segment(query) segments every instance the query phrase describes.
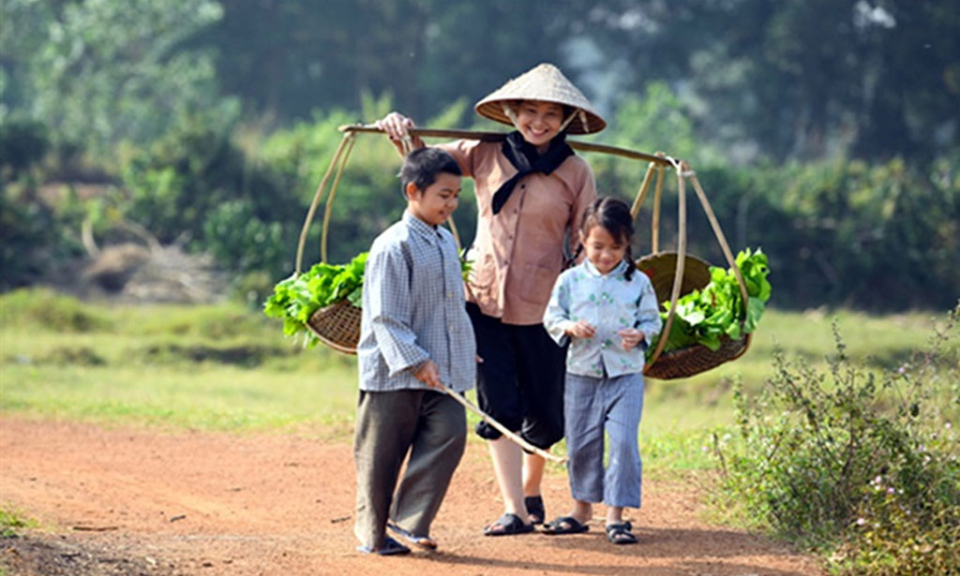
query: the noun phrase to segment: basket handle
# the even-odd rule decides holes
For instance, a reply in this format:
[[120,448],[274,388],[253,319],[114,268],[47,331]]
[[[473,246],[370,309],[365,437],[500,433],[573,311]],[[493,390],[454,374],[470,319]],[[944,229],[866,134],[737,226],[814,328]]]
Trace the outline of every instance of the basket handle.
[[[644,201],[648,192],[654,170],[657,170],[657,178],[653,216],[651,227],[651,252],[656,254],[659,250],[659,222],[662,191],[663,175],[665,165],[655,162],[651,162],[648,167],[631,209],[631,217],[635,220]],[[665,160],[668,160],[660,151],[655,154]]]
[[336,176],[330,190],[324,208],[324,216],[321,233],[321,262],[327,263],[327,243],[332,203],[336,196],[336,192],[345,167],[356,140],[355,135],[350,135],[348,144],[342,160],[338,167]]
[[[685,183],[682,165],[677,167],[678,183],[678,227],[677,260],[671,294],[671,299],[666,323],[660,333],[667,336],[670,332],[675,316],[675,310],[681,288],[685,264],[686,250],[686,206]],[[648,367],[654,364],[662,353],[668,339],[662,336],[650,360],[646,365]],[[655,211],[655,220],[659,223],[659,203]],[[658,186],[658,199],[659,197],[660,187]]]
[[[331,207],[343,173],[356,140],[356,135],[360,132],[352,130],[343,130],[344,135],[325,173],[318,186],[306,216],[301,232],[296,255],[295,276],[299,276],[302,270],[302,261],[304,248],[310,225],[314,218],[318,206],[331,175],[336,171],[336,175],[324,205],[324,214],[321,235],[321,261],[327,263],[327,253],[329,223],[331,215]],[[459,254],[461,248],[460,237],[452,216],[447,221],[454,239]],[[405,140],[404,145],[404,155],[408,154],[412,149]]]
[[[675,309],[682,283],[686,252],[686,181],[690,181],[709,221],[723,253],[737,280],[741,295],[744,318],[741,322],[741,328],[745,322],[749,299],[744,280],[723,232],[701,185],[694,172],[686,161],[663,157],[672,163],[677,172],[678,188],[678,227],[677,262],[671,294],[671,299],[666,324],[660,333],[669,334],[675,315]],[[651,234],[652,240],[652,252],[657,254],[659,247],[659,228],[664,164],[651,162],[645,175],[630,214],[635,218],[648,192],[654,169],[658,172],[654,203]],[[660,338],[657,346],[646,367],[651,366],[660,356],[666,343],[666,338]],[[747,334],[747,345],[749,346],[751,335]]]
[[[328,181],[335,167],[340,161],[341,155],[348,142],[354,139],[354,133],[346,133],[342,139],[337,149],[325,174],[319,184],[307,213],[301,232],[296,255],[295,268],[295,276],[299,276],[301,271],[303,252],[310,225],[314,217],[318,205]],[[324,227],[324,235],[326,231],[326,227]]]
[[748,295],[744,280],[723,232],[708,200],[697,178],[695,173],[686,166],[687,170],[686,175],[690,180],[709,220],[719,244],[727,260],[737,279],[741,293],[744,311],[745,315],[748,309]]

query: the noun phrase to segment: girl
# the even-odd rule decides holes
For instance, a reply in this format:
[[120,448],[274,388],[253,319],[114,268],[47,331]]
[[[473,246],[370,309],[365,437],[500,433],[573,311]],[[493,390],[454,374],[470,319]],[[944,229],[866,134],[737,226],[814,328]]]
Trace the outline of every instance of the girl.
[[[608,540],[616,545],[637,543],[630,522],[623,522],[623,508],[640,506],[642,467],[638,443],[638,431],[643,403],[643,372],[646,347],[662,328],[657,299],[649,279],[636,270],[630,247],[633,234],[633,219],[627,204],[620,200],[608,197],[597,200],[584,215],[580,238],[586,253],[586,261],[560,274],[544,316],[544,324],[549,334],[560,344],[570,341],[566,365],[567,372],[564,405],[569,479],[574,505],[569,515],[558,518],[544,527],[546,534],[565,534],[587,532],[593,503],[602,502],[607,506],[606,531]],[[603,467],[605,431],[610,440],[608,468]]]
[[[569,231],[578,230],[583,211],[596,199],[594,176],[588,164],[565,143],[565,135],[597,133],[606,125],[584,96],[554,65],[542,64],[512,80],[476,104],[476,111],[483,116],[517,128],[502,141],[461,140],[439,146],[455,156],[465,176],[474,178],[478,211],[477,233],[469,257],[475,264],[466,295],[480,359],[477,384],[480,408],[537,447],[547,449],[563,437],[563,387],[565,351],[550,338],[541,324],[552,286],[565,264],[564,253],[576,250],[577,234],[571,233],[569,247],[565,239]],[[525,453],[484,421],[477,426],[477,434],[488,441],[505,508],[502,518],[484,528],[485,535],[496,536],[526,533],[545,518],[540,486],[545,462],[541,457]],[[422,140],[409,136],[412,120],[393,112],[376,123],[399,149],[424,146]]]

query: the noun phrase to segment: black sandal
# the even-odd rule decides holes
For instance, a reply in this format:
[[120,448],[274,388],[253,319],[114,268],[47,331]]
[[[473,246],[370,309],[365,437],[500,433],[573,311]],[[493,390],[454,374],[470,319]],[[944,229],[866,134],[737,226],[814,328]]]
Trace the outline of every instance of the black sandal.
[[606,530],[607,538],[611,543],[619,545],[626,544],[636,544],[638,541],[637,537],[631,532],[632,526],[629,521],[623,523],[607,525]]
[[484,536],[502,536],[529,533],[535,530],[533,524],[524,524],[519,516],[511,513],[506,513],[494,523],[484,528]]
[[400,555],[409,554],[411,550],[390,537],[386,537],[382,548],[373,548],[369,546],[359,546],[355,549],[360,552],[366,554],[376,554],[381,556]]
[[546,518],[544,505],[541,495],[525,497],[524,502],[531,524],[536,525],[543,524]]

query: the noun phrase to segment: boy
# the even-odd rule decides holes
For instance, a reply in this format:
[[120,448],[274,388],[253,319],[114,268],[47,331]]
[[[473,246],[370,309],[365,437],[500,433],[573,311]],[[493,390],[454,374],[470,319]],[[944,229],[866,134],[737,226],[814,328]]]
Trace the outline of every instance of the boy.
[[[444,384],[452,393],[462,393],[474,385],[476,369],[476,345],[465,307],[460,262],[451,233],[441,227],[457,206],[462,172],[453,157],[439,149],[425,148],[413,151],[405,160],[400,175],[408,206],[402,218],[373,241],[365,271],[360,342],[357,349],[360,385],[354,452],[357,471],[357,504],[355,533],[361,542],[358,551],[383,555],[408,553],[410,549],[384,533],[387,526],[411,543],[432,551],[438,545],[428,532],[466,445],[466,418],[463,406],[437,387]],[[410,455],[402,481],[394,493],[401,467],[408,450]]]

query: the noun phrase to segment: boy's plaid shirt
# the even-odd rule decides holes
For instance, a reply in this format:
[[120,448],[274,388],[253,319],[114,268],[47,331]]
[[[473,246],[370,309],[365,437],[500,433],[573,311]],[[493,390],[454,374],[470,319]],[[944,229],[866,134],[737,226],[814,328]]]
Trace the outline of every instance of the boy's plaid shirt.
[[430,388],[414,377],[416,370],[429,358],[437,364],[442,383],[453,391],[462,392],[473,387],[476,375],[476,348],[473,330],[466,312],[460,262],[452,235],[441,227],[434,228],[405,211],[403,217],[375,240],[368,255],[364,277],[361,335],[357,350],[361,391],[384,391]]

